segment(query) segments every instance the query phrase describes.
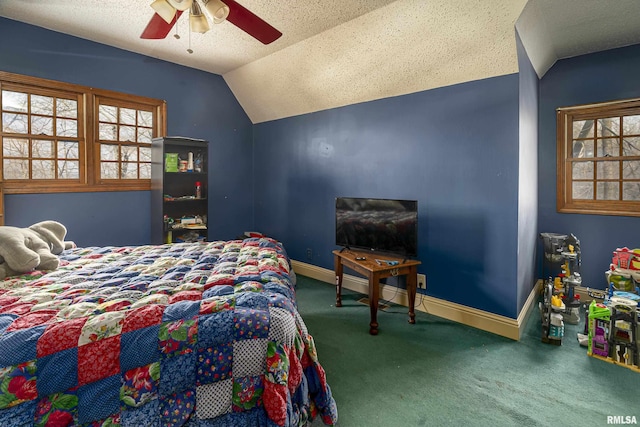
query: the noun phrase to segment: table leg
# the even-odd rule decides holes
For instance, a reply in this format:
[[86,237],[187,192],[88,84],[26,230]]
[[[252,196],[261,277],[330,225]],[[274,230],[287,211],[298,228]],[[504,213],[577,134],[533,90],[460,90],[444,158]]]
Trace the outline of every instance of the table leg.
[[415,307],[415,303],[417,283],[417,267],[412,267],[406,277],[407,277],[406,283],[408,295],[409,303],[409,323],[415,324],[415,313],[414,309]]
[[371,319],[370,326],[370,335],[377,335],[378,333],[377,313],[379,301],[379,283],[380,279],[379,274],[373,273],[369,275],[369,295],[370,315]]
[[343,276],[343,267],[340,256],[334,255],[334,266],[336,281],[336,307],[342,307],[341,296],[341,292]]

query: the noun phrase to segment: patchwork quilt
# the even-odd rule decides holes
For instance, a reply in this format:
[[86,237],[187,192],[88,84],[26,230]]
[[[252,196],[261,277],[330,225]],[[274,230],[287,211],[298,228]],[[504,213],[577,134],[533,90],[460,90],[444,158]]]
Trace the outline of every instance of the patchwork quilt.
[[266,237],[242,240],[133,247],[94,247],[70,249],[60,254],[61,264],[57,271],[33,273],[0,281],[0,426],[8,426],[250,426],[306,426],[318,415],[327,426],[337,423],[337,409],[312,339],[296,307],[293,270],[282,244]]

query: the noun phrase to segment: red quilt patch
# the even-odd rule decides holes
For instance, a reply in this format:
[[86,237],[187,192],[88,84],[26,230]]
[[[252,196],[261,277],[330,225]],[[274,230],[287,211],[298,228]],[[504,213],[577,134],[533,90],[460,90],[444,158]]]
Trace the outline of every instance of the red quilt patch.
[[144,306],[128,311],[125,318],[122,329],[122,333],[124,333],[161,323],[162,317],[165,307],[155,304]]
[[180,301],[197,301],[202,299],[202,292],[195,290],[188,291],[182,291],[175,294],[171,296],[169,300],[169,304],[173,304]]
[[280,426],[285,426],[287,415],[287,394],[288,392],[286,386],[272,383],[268,381],[265,381],[265,390],[263,396],[263,404],[268,415],[271,420]]
[[78,385],[83,385],[120,373],[120,365],[119,361],[120,351],[120,340],[121,336],[117,335],[78,347]]
[[28,302],[26,303],[16,302],[0,308],[0,313],[9,313],[18,315],[22,315],[30,311],[32,307],[37,303],[33,302]]
[[30,312],[21,316],[17,318],[11,323],[7,329],[7,332],[38,326],[43,324],[49,321],[56,316],[58,310],[38,310],[40,311]]
[[289,370],[288,387],[291,393],[293,394],[299,385],[302,380],[303,372],[302,365],[300,361],[294,348],[289,348]]
[[83,317],[49,325],[37,342],[37,357],[42,357],[71,348],[77,347],[78,343],[78,339],[82,331],[82,329],[87,319],[86,317]]

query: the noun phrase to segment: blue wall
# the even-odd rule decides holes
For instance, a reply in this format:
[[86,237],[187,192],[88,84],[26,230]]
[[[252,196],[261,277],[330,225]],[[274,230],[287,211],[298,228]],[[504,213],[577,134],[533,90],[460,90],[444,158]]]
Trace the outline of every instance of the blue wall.
[[[0,70],[167,100],[169,135],[181,135],[211,140],[210,223],[212,238],[229,239],[250,228],[267,233],[283,241],[293,259],[333,269],[334,198],[340,196],[418,199],[419,205],[419,257],[423,262],[419,272],[427,274],[428,295],[515,318],[532,288],[532,276],[543,274],[540,259],[531,267],[532,246],[542,247],[537,232],[575,233],[582,242],[584,286],[605,287],[603,273],[610,261],[612,250],[619,246],[640,247],[640,218],[586,215],[557,214],[555,204],[555,111],[558,107],[640,96],[635,70],[640,69],[640,45],[559,61],[539,82],[518,40],[519,73],[264,123],[253,126],[221,77],[28,25],[0,18]],[[141,244],[149,242],[149,192],[6,195],[6,224],[25,226],[42,219],[57,219],[70,227],[69,238],[84,246]],[[308,247],[314,254],[307,259]]]
[[[540,81],[539,138],[539,209],[538,220],[540,232],[571,233],[575,234],[581,242],[582,263],[581,270],[584,287],[603,288],[607,286],[603,272],[609,268],[612,252],[618,247],[627,246],[631,248],[640,247],[640,218],[633,217],[594,215],[560,214],[556,212],[556,108],[614,100],[640,97],[640,85],[638,81],[638,71],[640,67],[640,45],[586,55],[560,61],[554,65]],[[542,253],[542,243],[540,242],[539,253]]]
[[[427,291],[429,295],[510,317],[517,317],[516,297],[518,156],[518,75],[514,74],[268,122],[256,125],[254,138],[255,186],[255,228],[283,241],[291,258],[333,270],[335,198],[339,196],[417,199],[419,208],[419,258],[423,263],[418,270],[427,275]],[[312,249],[313,259],[307,259],[307,248]]]
[[[215,239],[229,239],[252,227],[252,188],[251,171],[252,124],[221,76],[208,73],[6,19],[0,17],[0,70],[15,73],[166,100],[167,104],[167,134],[210,140],[209,212],[209,235]],[[56,219],[65,224],[69,230],[68,237],[83,245],[110,245],[143,244],[150,242],[148,219],[150,215],[150,192],[121,192],[117,193],[87,193],[32,195],[5,195],[6,225],[26,226],[44,219]]]
[[538,172],[537,150],[538,144],[538,134],[539,80],[519,37],[516,32],[516,41],[519,70],[519,140],[518,209],[517,304],[517,312],[519,313],[531,292],[538,275],[535,261],[537,240]]
[[64,224],[68,230],[66,240],[74,240],[79,247],[108,245],[121,246],[149,243],[150,235],[148,224],[149,218],[150,194],[147,190],[131,192],[105,192],[52,194],[32,195],[28,194],[10,195],[5,196],[5,212],[7,220],[4,224],[25,227],[42,220],[56,220]]

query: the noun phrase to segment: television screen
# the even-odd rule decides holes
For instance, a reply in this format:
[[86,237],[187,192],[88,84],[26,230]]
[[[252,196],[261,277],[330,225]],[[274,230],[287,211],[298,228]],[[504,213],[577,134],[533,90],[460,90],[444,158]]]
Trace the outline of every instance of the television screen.
[[337,197],[336,202],[336,246],[394,253],[405,256],[417,256],[417,201],[384,199]]

